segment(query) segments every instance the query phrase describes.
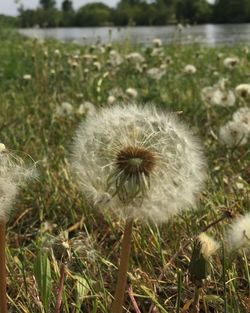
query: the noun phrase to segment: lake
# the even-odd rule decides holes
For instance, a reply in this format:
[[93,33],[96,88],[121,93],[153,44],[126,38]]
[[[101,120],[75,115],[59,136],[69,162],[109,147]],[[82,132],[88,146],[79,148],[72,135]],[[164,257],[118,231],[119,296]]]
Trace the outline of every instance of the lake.
[[212,46],[224,44],[232,45],[238,43],[250,43],[250,24],[222,24],[220,25],[210,24],[204,25],[197,25],[185,27],[170,26],[150,27],[100,27],[78,28],[51,28],[43,29],[37,28],[19,29],[19,32],[24,35],[31,37],[37,37],[42,39],[49,38],[53,38],[67,42],[74,42],[82,44],[94,44],[98,42],[104,43],[113,42],[120,42],[126,40],[128,40],[134,44],[140,43],[147,44],[151,43],[154,38],[160,38],[166,44],[177,42],[185,44],[194,43],[199,43]]

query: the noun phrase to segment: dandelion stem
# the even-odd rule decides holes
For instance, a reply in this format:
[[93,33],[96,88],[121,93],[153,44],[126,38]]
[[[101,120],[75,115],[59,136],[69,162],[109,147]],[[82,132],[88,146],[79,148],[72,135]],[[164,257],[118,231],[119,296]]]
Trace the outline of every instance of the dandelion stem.
[[127,218],[122,242],[122,246],[120,262],[119,268],[118,279],[116,288],[114,301],[112,305],[111,312],[112,313],[121,313],[123,305],[124,299],[125,290],[127,281],[127,273],[128,269],[130,252],[131,248],[132,231],[133,223],[133,219]]
[[199,313],[200,311],[199,301],[200,299],[200,294],[201,288],[199,286],[195,286],[194,300],[193,300],[191,312],[194,313]]
[[0,312],[3,313],[7,313],[7,307],[6,288],[6,269],[5,250],[5,222],[0,222]]
[[62,262],[60,269],[60,280],[57,292],[56,304],[55,313],[60,313],[60,310],[62,299],[63,288],[65,279],[65,264]]

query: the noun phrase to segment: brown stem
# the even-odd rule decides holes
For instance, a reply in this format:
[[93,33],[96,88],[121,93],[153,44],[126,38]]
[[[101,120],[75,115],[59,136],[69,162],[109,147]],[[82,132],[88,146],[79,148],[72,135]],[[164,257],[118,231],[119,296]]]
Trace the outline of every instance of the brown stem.
[[6,222],[2,221],[0,223],[0,312],[3,313],[7,313],[7,305],[6,286],[6,268],[5,249],[5,223]]
[[128,269],[130,252],[131,248],[132,231],[133,223],[133,219],[127,219],[124,232],[121,251],[121,255],[119,268],[117,285],[116,288],[114,301],[112,305],[111,312],[112,313],[122,313],[122,309],[124,300],[124,297],[127,280],[127,273]]
[[128,289],[128,294],[130,298],[133,305],[133,307],[136,313],[141,313],[141,312],[134,297],[133,292],[132,286],[131,285]]
[[200,311],[200,304],[199,306],[200,294],[201,288],[196,286],[195,288],[194,299],[192,304],[191,313],[199,313]]
[[62,262],[60,269],[60,280],[57,292],[56,298],[56,302],[55,313],[60,313],[60,309],[62,301],[62,297],[63,289],[65,278],[65,264]]

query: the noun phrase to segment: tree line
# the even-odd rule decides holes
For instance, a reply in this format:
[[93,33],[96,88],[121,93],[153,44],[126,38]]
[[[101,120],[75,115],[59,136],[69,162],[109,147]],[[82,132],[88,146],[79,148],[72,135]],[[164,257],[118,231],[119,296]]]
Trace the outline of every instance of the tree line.
[[32,27],[36,26],[45,27],[68,27],[97,26],[156,25],[164,25],[178,23],[239,23],[250,22],[250,0],[216,0],[214,4],[209,3],[205,0],[122,0],[117,4],[116,8],[112,8],[105,4],[100,2],[90,3],[83,6],[76,10],[74,9],[72,1],[68,0],[63,1],[60,9],[57,8],[55,0],[40,0],[40,6],[36,9],[26,9],[21,5],[19,8],[19,15],[16,20],[16,24],[20,27]]

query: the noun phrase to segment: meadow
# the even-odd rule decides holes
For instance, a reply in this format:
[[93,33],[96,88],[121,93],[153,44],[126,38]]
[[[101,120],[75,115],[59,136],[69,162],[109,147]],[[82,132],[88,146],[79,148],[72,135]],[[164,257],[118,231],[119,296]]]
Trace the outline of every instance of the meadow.
[[[82,46],[50,40],[20,38],[14,31],[1,31],[0,50],[0,96],[1,116],[0,125],[1,135],[0,140],[9,149],[29,162],[35,161],[39,175],[37,179],[25,186],[17,199],[8,223],[7,234],[7,259],[9,312],[18,313],[54,312],[61,275],[64,271],[62,302],[62,312],[71,313],[83,312],[109,313],[114,292],[124,223],[112,215],[95,210],[84,198],[70,169],[69,163],[72,140],[77,126],[89,114],[96,114],[100,108],[122,102],[127,103],[134,102],[158,107],[162,110],[173,111],[195,131],[202,141],[208,165],[208,178],[196,209],[191,209],[183,212],[167,223],[159,225],[137,221],[134,226],[128,285],[124,312],[147,313],[188,312],[196,291],[188,273],[194,238],[203,230],[221,242],[225,242],[225,234],[232,220],[250,210],[250,176],[249,139],[232,143],[221,134],[221,127],[232,120],[233,114],[242,107],[249,107],[250,101],[244,93],[240,95],[234,90],[238,85],[250,83],[250,47],[243,45],[209,48],[195,44],[186,46],[177,41],[165,47],[157,40],[150,46],[133,46],[128,42],[105,45]],[[229,256],[221,248],[210,260],[210,275],[204,282],[200,299],[200,312],[218,312],[242,313],[250,311],[250,259],[246,249]],[[211,102],[214,90],[220,90],[218,97]],[[225,62],[225,58],[233,58],[232,62]]]

